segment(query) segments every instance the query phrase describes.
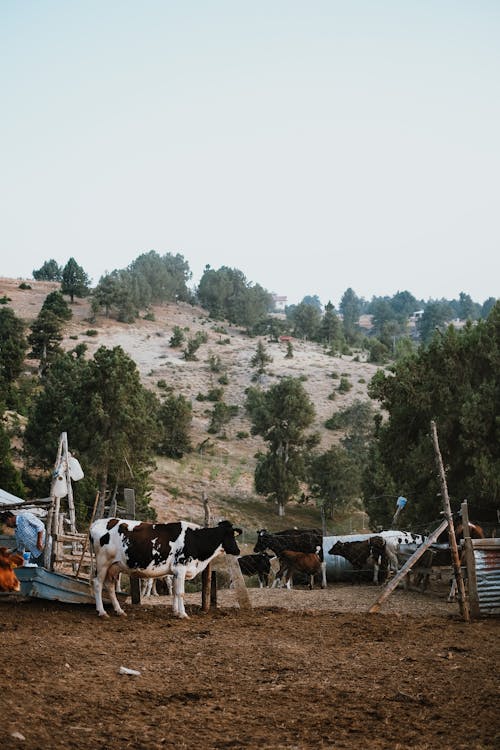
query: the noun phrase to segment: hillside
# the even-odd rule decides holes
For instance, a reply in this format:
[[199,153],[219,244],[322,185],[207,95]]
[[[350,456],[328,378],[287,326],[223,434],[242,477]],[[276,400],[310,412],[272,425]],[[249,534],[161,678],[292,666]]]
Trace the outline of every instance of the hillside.
[[[253,489],[254,455],[264,445],[260,438],[250,436],[239,438],[238,433],[250,433],[250,423],[244,412],[245,389],[252,384],[253,370],[249,362],[255,353],[258,338],[247,338],[238,328],[210,320],[203,309],[180,303],[153,307],[154,320],[137,319],[131,326],[103,317],[90,323],[88,300],[76,300],[72,306],[73,318],[66,326],[63,347],[70,350],[79,342],[86,342],[89,357],[101,346],[111,347],[120,346],[134,359],[145,385],[160,394],[159,381],[163,381],[191,400],[193,408],[192,443],[196,450],[178,462],[158,456],[154,479],[153,504],[160,520],[186,518],[198,522],[203,520],[202,494],[206,493],[214,517],[225,516],[249,529],[280,524],[273,508],[255,494]],[[318,344],[293,340],[293,359],[286,359],[286,344],[274,344],[264,340],[267,351],[273,358],[261,383],[267,388],[283,376],[302,377],[304,386],[315,406],[316,416],[314,427],[321,435],[321,449],[326,450],[337,437],[323,427],[325,420],[357,399],[367,399],[367,385],[378,367],[364,362],[354,361],[352,356],[329,357]],[[217,380],[221,373],[211,373],[208,361],[211,354],[219,357],[229,382],[224,388],[225,403],[239,406],[239,413],[230,423],[224,440],[208,434],[210,402],[197,400],[196,396],[219,386]],[[18,289],[22,279],[0,279],[0,297],[7,295],[12,310],[28,324],[36,317],[47,294],[58,287],[57,283],[26,280],[32,289]],[[175,350],[168,344],[175,326],[180,326],[189,338],[199,331],[205,331],[209,339],[197,352],[198,361],[185,361],[181,348]],[[286,525],[319,524],[319,514],[313,507],[290,504],[286,511]],[[346,376],[353,388],[344,395],[337,391],[340,376]],[[361,527],[367,521],[361,512],[358,520],[350,519],[346,529],[335,526],[335,531],[351,530],[353,524]],[[97,331],[97,335],[87,335],[90,329]],[[335,399],[328,398],[335,391]]]

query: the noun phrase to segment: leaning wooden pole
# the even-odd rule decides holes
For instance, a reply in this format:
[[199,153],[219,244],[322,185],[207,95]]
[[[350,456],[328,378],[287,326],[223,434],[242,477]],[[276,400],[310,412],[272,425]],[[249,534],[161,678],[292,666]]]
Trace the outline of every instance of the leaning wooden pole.
[[83,560],[87,549],[87,545],[89,541],[90,535],[90,528],[94,520],[98,502],[99,498],[99,491],[97,491],[91,516],[89,524],[89,530],[85,538],[84,542],[82,546],[82,551],[80,559],[75,573],[75,577],[78,577]]
[[470,615],[468,602],[466,596],[464,583],[461,571],[460,559],[456,539],[450,503],[449,499],[445,472],[439,445],[437,431],[435,422],[431,420],[431,430],[439,476],[440,481],[443,506],[444,513],[448,523],[448,533],[454,574],[457,585],[460,611],[464,620],[470,622]]
[[383,591],[369,610],[369,613],[377,613],[383,603],[396,588],[401,581],[410,573],[417,562],[431,545],[435,542],[442,532],[446,529],[448,524],[447,520],[443,520],[437,529],[429,535],[425,542],[421,545],[418,548],[391,580],[387,583]]

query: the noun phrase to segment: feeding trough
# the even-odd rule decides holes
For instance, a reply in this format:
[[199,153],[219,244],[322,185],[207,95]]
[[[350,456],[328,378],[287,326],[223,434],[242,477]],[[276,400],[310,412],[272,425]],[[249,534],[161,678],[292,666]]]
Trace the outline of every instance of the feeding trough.
[[[33,566],[15,568],[15,573],[20,583],[20,595],[25,597],[38,598],[72,604],[90,604],[95,605],[95,601],[92,588],[87,580],[48,570],[42,567]],[[117,593],[118,599],[124,601],[128,595],[124,593]]]

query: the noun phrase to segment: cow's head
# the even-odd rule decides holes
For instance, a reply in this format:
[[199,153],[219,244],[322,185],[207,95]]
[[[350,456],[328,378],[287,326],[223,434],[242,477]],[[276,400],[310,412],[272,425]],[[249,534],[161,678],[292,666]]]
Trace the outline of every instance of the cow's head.
[[224,532],[222,542],[222,546],[226,554],[234,555],[236,556],[240,555],[240,550],[235,540],[235,536],[239,536],[242,532],[242,529],[235,527],[228,521],[221,521],[218,525]]
[[328,552],[328,554],[333,555],[337,555],[341,556],[344,549],[344,547],[345,543],[341,541],[337,541],[331,548]]
[[263,552],[267,549],[268,545],[268,539],[269,535],[267,529],[262,529],[257,532],[257,541],[254,547],[254,553]]

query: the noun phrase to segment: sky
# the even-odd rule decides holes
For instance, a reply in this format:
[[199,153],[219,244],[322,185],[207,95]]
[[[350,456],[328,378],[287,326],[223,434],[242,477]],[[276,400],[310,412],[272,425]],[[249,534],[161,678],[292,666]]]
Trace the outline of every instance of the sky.
[[0,276],[28,278],[51,257],[63,266],[73,256],[96,284],[104,273],[124,268],[143,252],[183,254],[197,284],[207,264],[216,269],[227,266],[241,270],[248,280],[297,304],[308,294],[337,305],[347,287],[366,299],[408,290],[419,299],[456,299],[463,290],[477,302],[500,296],[500,3],[496,0],[204,0],[0,0],[0,146]]

